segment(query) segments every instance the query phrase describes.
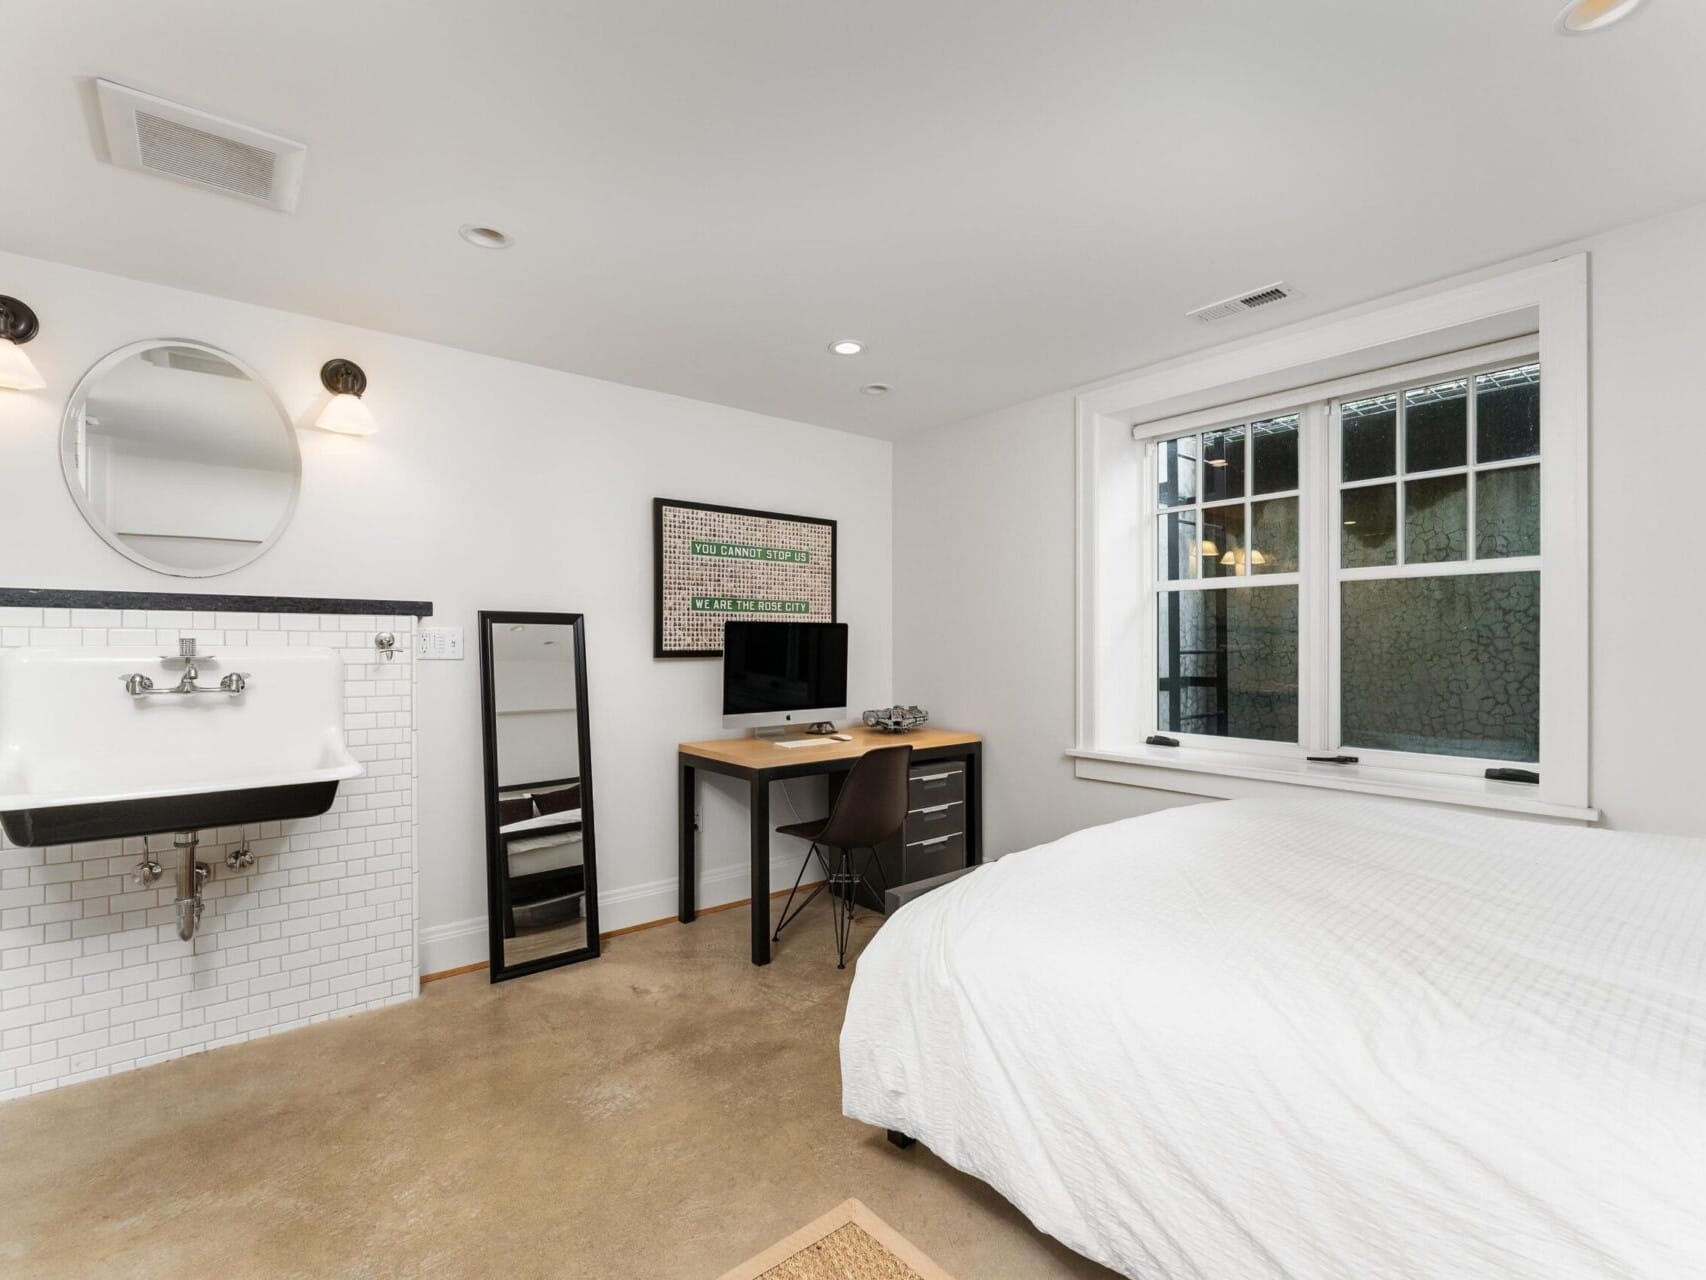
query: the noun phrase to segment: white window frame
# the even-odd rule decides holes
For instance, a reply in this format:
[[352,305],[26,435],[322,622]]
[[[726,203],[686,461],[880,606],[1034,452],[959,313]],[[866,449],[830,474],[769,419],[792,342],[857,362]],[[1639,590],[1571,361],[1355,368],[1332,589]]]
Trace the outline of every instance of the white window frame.
[[[1587,261],[1576,255],[1170,362],[1078,396],[1078,697],[1074,757],[1077,776],[1209,796],[1276,794],[1302,786],[1382,794],[1577,821],[1593,821],[1588,772]],[[1534,358],[1542,364],[1541,556],[1415,567],[1414,573],[1518,571],[1545,563],[1541,606],[1541,784],[1488,782],[1481,771],[1508,763],[1357,749],[1357,766],[1313,765],[1301,757],[1337,750],[1337,699],[1299,697],[1299,744],[1280,744],[1171,733],[1180,748],[1145,746],[1156,725],[1157,566],[1151,449],[1131,443],[1301,410],[1300,486],[1331,494],[1327,502],[1300,501],[1300,670],[1305,688],[1336,689],[1339,576],[1397,577],[1390,566],[1371,573],[1338,566],[1338,443],[1320,404]],[[1464,332],[1517,313],[1534,317],[1532,336],[1395,365],[1375,354],[1405,343]],[[1182,414],[1165,412],[1188,400],[1211,404],[1216,390],[1259,379],[1290,390]],[[1287,372],[1340,367],[1367,352],[1362,371],[1341,377],[1285,380]],[[1307,572],[1310,562],[1332,566],[1328,574]]]
[[[1139,494],[1142,580],[1140,586],[1146,641],[1137,658],[1145,672],[1159,672],[1159,598],[1168,591],[1299,588],[1298,742],[1293,743],[1191,733],[1161,725],[1154,674],[1140,727],[1143,737],[1160,732],[1193,749],[1291,758],[1346,753],[1373,767],[1478,776],[1491,767],[1538,767],[1540,763],[1386,750],[1344,744],[1340,718],[1341,586],[1344,582],[1543,571],[1543,554],[1481,559],[1474,554],[1475,484],[1467,480],[1467,540],[1464,560],[1407,564],[1403,552],[1405,486],[1409,481],[1531,466],[1545,467],[1538,454],[1481,465],[1476,459],[1475,376],[1539,360],[1539,339],[1532,335],[1289,391],[1280,397],[1244,402],[1230,418],[1224,409],[1154,421],[1132,427],[1132,438],[1142,453]],[[1158,502],[1160,446],[1170,440],[1291,415],[1299,417],[1299,488],[1267,494],[1254,494],[1253,445],[1248,435],[1246,505],[1295,495],[1299,503],[1299,572],[1166,581],[1158,568],[1159,519],[1169,511]],[[1362,481],[1342,482],[1339,404],[1458,378],[1467,381],[1465,464],[1421,472],[1408,472],[1405,462],[1405,411],[1398,412],[1394,473]],[[1397,556],[1394,565],[1345,568],[1341,562],[1342,495],[1346,489],[1385,486],[1397,488]]]

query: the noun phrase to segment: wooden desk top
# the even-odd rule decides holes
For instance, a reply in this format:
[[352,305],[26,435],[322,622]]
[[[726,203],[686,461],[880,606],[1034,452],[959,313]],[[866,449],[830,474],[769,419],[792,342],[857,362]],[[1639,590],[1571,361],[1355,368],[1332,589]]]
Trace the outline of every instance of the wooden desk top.
[[919,750],[979,744],[982,738],[978,734],[926,726],[901,734],[882,733],[859,724],[838,730],[850,735],[851,741],[843,742],[826,738],[821,746],[781,748],[767,740],[748,737],[729,738],[679,743],[678,750],[681,755],[716,762],[741,769],[760,770],[857,757],[870,750],[890,746],[909,745]]

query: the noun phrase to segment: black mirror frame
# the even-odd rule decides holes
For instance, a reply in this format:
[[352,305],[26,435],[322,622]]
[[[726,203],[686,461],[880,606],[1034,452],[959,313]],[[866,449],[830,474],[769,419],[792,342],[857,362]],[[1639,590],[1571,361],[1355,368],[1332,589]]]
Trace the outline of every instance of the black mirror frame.
[[[478,613],[480,635],[482,722],[487,849],[490,980],[494,983],[598,957],[599,952],[594,803],[587,684],[584,615],[577,613],[482,611]],[[582,811],[583,915],[588,933],[585,947],[514,965],[504,965],[503,929],[498,881],[500,870],[497,797],[499,784],[496,745],[495,700],[495,669],[492,639],[494,624],[516,624],[569,626],[574,629],[578,744]]]

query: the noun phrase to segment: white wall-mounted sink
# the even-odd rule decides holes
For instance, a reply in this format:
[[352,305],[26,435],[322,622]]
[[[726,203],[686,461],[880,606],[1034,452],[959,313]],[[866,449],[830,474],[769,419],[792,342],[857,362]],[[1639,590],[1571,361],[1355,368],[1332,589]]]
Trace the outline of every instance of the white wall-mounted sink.
[[196,661],[204,686],[237,671],[245,675],[242,692],[133,695],[125,679],[137,672],[152,678],[157,691],[173,688],[184,674],[181,661],[162,659],[162,646],[8,650],[0,654],[0,824],[11,841],[28,847],[318,815],[331,807],[339,782],[362,774],[343,737],[344,664],[331,649],[212,647]]

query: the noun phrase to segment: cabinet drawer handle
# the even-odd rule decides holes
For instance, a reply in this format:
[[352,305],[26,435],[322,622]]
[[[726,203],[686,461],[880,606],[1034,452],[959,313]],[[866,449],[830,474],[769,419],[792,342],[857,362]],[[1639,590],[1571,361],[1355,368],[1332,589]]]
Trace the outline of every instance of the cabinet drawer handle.
[[946,842],[954,838],[954,835],[959,833],[948,834],[943,836],[916,842],[911,847],[926,847],[938,845]]
[[937,782],[958,776],[962,771],[957,769],[944,772],[925,775],[917,775],[912,779],[916,782]]
[[957,806],[961,802],[953,801],[937,805],[925,807],[911,811],[920,814],[935,814],[943,812]]

